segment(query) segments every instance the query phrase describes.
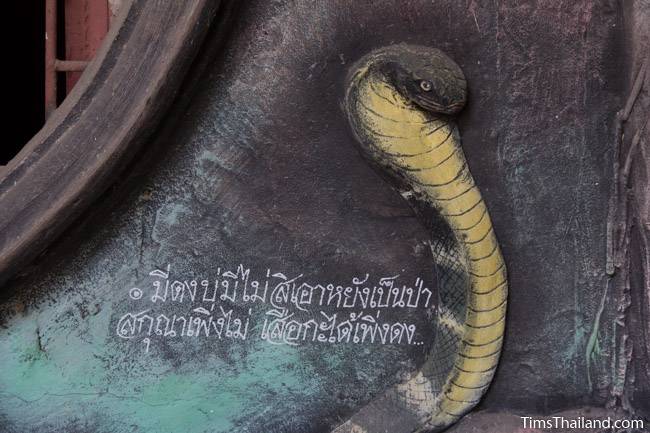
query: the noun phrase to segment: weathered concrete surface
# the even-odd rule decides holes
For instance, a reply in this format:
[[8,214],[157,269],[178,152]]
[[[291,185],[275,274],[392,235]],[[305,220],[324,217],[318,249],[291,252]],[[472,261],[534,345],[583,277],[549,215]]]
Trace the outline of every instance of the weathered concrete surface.
[[[649,185],[650,159],[648,148],[650,141],[650,59],[650,0],[636,0],[625,4],[625,37],[628,86],[626,90],[627,103],[631,104],[629,118],[622,129],[621,150],[621,200],[618,211],[629,217],[625,219],[627,231],[622,233],[622,266],[617,279],[616,292],[613,297],[619,317],[617,347],[619,353],[617,365],[617,386],[613,395],[625,407],[632,412],[650,418],[650,189]],[[634,87],[635,81],[640,84],[637,93]]]
[[481,407],[519,413],[544,413],[606,399],[611,383],[613,318],[609,311],[599,314],[605,288],[605,240],[613,119],[623,93],[621,46],[622,11],[617,3],[607,1],[443,2],[380,0],[315,2],[251,1],[244,4],[225,51],[207,68],[187,109],[176,111],[123,181],[19,279],[4,287],[0,341],[0,431],[203,432],[325,432],[420,361],[425,348],[386,347],[312,346],[297,348],[259,344],[154,344],[148,358],[142,355],[142,342],[125,343],[115,336],[116,321],[135,304],[128,300],[128,289],[149,283],[147,272],[171,263],[178,276],[214,275],[215,267],[243,263],[260,271],[270,267],[292,274],[304,272],[323,280],[340,280],[365,273],[433,276],[425,243],[429,236],[400,196],[391,190],[357,153],[340,106],[344,78],[351,63],[372,48],[401,41],[440,47],[462,66],[469,83],[470,103],[459,120],[464,149],[492,216],[510,274],[510,302],[505,349],[495,381]]
[[449,433],[542,433],[542,430],[531,428],[525,428],[521,417],[508,412],[492,412],[481,411],[475,412],[468,415],[451,428],[449,429]]

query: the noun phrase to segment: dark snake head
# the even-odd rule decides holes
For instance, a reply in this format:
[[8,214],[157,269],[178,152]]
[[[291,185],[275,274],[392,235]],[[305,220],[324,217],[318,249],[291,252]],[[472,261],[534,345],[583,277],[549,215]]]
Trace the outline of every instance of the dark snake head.
[[384,80],[394,87],[402,97],[424,110],[437,114],[450,115],[457,114],[465,105],[467,93],[466,81],[463,73],[458,65],[440,50],[424,46],[400,44],[382,48],[371,53],[372,60],[369,65],[373,72],[382,75]]

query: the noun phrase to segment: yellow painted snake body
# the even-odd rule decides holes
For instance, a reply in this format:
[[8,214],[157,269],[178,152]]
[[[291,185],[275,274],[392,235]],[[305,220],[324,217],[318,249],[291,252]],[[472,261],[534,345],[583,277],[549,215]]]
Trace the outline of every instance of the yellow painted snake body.
[[463,108],[466,98],[466,81],[460,68],[441,51],[426,47],[400,44],[379,49],[365,56],[353,68],[348,78],[344,107],[362,152],[399,183],[404,196],[411,198],[426,219],[437,221],[435,238],[431,244],[439,275],[439,300],[436,317],[436,336],[431,350],[421,368],[368,404],[336,429],[335,433],[354,432],[363,433],[440,431],[456,421],[478,403],[491,381],[500,356],[504,332],[507,298],[507,272],[486,205],[472,177],[461,146],[457,127],[452,117]]

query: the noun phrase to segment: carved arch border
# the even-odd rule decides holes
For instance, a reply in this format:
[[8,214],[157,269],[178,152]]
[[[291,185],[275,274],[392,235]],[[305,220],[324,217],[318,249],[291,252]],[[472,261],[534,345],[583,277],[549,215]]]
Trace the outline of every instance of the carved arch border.
[[175,98],[211,27],[218,24],[217,16],[230,15],[231,2],[208,0],[169,1],[131,0],[126,2],[98,52],[73,90],[41,129],[5,167],[0,167],[0,285],[5,282],[40,253],[59,235],[114,181],[159,124]]

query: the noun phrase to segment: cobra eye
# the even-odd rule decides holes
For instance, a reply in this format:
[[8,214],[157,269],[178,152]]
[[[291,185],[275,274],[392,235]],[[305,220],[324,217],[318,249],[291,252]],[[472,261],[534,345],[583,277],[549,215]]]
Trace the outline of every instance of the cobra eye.
[[421,89],[427,92],[431,90],[432,88],[432,83],[429,81],[425,80],[421,80],[420,83],[420,85]]

